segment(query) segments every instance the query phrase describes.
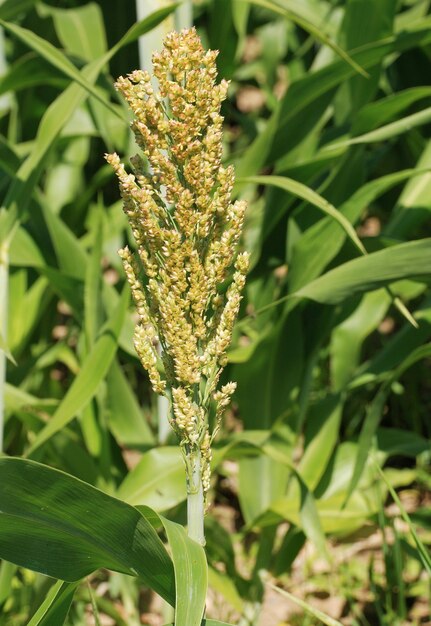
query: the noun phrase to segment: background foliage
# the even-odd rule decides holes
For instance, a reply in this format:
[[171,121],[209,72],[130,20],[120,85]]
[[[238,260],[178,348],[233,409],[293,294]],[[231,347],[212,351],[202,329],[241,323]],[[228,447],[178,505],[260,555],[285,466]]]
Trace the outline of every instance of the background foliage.
[[[243,246],[252,252],[252,268],[225,378],[238,381],[238,390],[215,449],[212,503],[207,522],[211,617],[243,624],[319,624],[284,597],[279,604],[265,579],[278,580],[300,598],[347,624],[425,624],[429,618],[430,468],[430,410],[431,250],[429,235],[431,200],[430,86],[431,24],[430,0],[252,0],[204,0],[193,3],[194,21],[206,46],[220,49],[219,72],[232,81],[224,111],[226,123],[226,160],[237,164],[237,194],[250,200]],[[129,236],[113,175],[103,160],[104,151],[134,154],[125,107],[112,88],[113,78],[139,66],[137,39],[172,10],[168,8],[137,28],[134,3],[112,2],[6,0],[0,7],[4,70],[0,80],[1,243],[5,258],[0,277],[2,319],[8,321],[1,334],[3,353],[9,357],[2,395],[5,405],[4,449],[7,455],[29,458],[62,470],[130,504],[150,506],[170,520],[184,522],[184,473],[178,449],[157,417],[164,411],[151,395],[131,342],[133,320],[117,250]],[[0,577],[0,624],[27,624],[50,589],[62,621],[76,593],[66,624],[91,624],[94,612],[116,624],[154,624],[160,609],[131,577],[100,570],[85,583],[69,586],[3,562]],[[110,554],[112,568],[125,573],[120,554]],[[95,532],[95,513],[87,513],[84,527]],[[14,495],[3,490],[0,506]],[[161,584],[160,593],[168,599],[171,592]]]

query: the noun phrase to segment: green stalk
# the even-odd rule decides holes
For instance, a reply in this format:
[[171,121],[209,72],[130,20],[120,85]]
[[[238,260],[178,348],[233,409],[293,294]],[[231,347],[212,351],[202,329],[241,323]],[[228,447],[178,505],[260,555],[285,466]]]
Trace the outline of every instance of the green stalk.
[[201,470],[201,453],[199,449],[186,451],[187,479],[187,517],[188,533],[189,537],[201,545],[205,545],[204,524],[204,497]]

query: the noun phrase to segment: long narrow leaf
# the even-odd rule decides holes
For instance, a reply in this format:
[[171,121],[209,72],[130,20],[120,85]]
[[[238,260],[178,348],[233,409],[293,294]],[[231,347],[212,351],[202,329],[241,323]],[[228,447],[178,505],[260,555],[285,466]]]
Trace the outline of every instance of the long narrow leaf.
[[68,582],[74,582],[102,567],[139,577],[173,605],[175,601],[174,588],[174,573],[171,560],[151,523],[144,514],[134,508],[63,472],[29,460],[2,457],[0,461],[0,557],[22,566]]
[[33,454],[35,450],[68,424],[88,403],[97,391],[98,387],[108,372],[116,351],[118,337],[125,319],[129,299],[128,290],[124,289],[118,305],[97,342],[85,361],[79,374],[66,394],[62,402],[45,428],[38,434],[27,452],[27,456]]
[[284,596],[311,616],[317,619],[321,622],[327,626],[342,626],[341,622],[338,621],[326,615],[319,610],[313,607],[309,604],[291,594],[285,590],[275,586],[268,582],[267,585],[278,593]]
[[267,185],[276,187],[294,195],[308,202],[336,221],[345,232],[347,236],[361,254],[366,254],[366,250],[348,219],[341,213],[328,201],[315,191],[302,183],[287,177],[271,175],[269,176],[258,176],[239,178],[237,183],[248,183],[260,185]]
[[347,63],[359,74],[366,78],[370,75],[344,50],[335,42],[328,37],[325,32],[303,17],[293,10],[288,10],[272,0],[243,0],[255,5],[263,7],[281,15],[294,22],[319,41],[330,48],[342,59]]
[[208,568],[204,548],[188,537],[183,527],[165,518],[160,517],[166,532],[172,556],[175,573],[176,597],[175,620],[175,626],[200,626],[204,611],[208,584]]
[[123,116],[104,98],[101,95],[92,82],[88,81],[83,73],[79,71],[67,57],[58,49],[49,42],[31,31],[15,24],[0,19],[0,25],[11,33],[36,52],[51,64],[62,72],[72,80],[80,85],[105,106],[116,116],[125,121]]
[[58,580],[49,591],[44,601],[28,623],[27,626],[53,626],[51,625],[61,626],[64,622],[67,616],[77,585],[77,583],[69,583]]

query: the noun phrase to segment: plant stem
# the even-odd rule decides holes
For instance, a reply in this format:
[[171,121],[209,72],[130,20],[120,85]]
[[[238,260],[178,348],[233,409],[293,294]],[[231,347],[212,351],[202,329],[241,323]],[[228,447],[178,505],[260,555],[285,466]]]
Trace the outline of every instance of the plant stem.
[[199,449],[198,450],[188,451],[186,459],[187,467],[187,512],[188,536],[201,545],[205,545],[204,524],[204,498],[201,471],[201,453]]

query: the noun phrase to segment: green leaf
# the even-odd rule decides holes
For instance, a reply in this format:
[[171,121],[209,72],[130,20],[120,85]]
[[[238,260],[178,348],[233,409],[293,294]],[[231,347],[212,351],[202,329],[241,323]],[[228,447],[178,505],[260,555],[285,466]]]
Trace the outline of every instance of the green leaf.
[[85,275],[84,296],[84,324],[87,349],[89,349],[93,346],[98,330],[103,322],[102,313],[101,291],[102,281],[102,260],[104,236],[104,221],[101,207],[98,206],[95,212],[92,233],[93,245],[89,261],[87,264]]
[[298,466],[298,472],[304,482],[310,490],[314,491],[318,484],[329,462],[337,443],[343,408],[343,403],[339,395],[329,395],[311,408],[308,418],[308,423],[312,426],[313,432],[311,436],[306,431],[306,439],[304,443],[304,452]]
[[431,107],[428,108],[395,121],[380,128],[344,141],[337,142],[324,147],[323,152],[335,150],[334,151],[354,145],[381,142],[394,138],[401,134],[409,131],[417,126],[427,124],[431,119]]
[[401,112],[408,108],[420,100],[431,97],[431,87],[415,87],[393,93],[386,97],[378,100],[369,104],[359,111],[357,116],[354,120],[352,130],[355,137],[380,127],[386,123],[400,116]]
[[79,280],[83,280],[85,276],[89,261],[88,257],[79,241],[75,235],[58,215],[51,210],[47,202],[41,202],[42,211],[57,258],[58,265],[63,274],[66,274]]
[[129,299],[128,289],[125,288],[117,307],[102,332],[93,349],[86,358],[78,375],[48,424],[38,434],[28,450],[26,455],[30,455],[56,433],[67,425],[88,403],[96,393],[98,388],[108,371],[117,349],[117,340],[126,316]]
[[419,556],[423,564],[429,575],[431,575],[431,558],[429,552],[416,532],[415,527],[410,518],[396,492],[388,480],[385,474],[376,463],[376,469],[385,483],[391,495],[398,507],[402,518],[407,525],[418,550]]
[[370,75],[347,53],[335,42],[330,39],[322,29],[318,27],[308,20],[304,18],[294,10],[289,10],[272,0],[245,0],[248,2],[268,9],[285,17],[294,22],[319,41],[325,45],[329,46],[334,52],[357,72],[366,78]]
[[[289,283],[291,290],[295,291],[319,275],[322,271],[339,252],[345,240],[345,234],[332,219],[328,217],[321,220],[309,228],[300,238],[294,247],[289,276]],[[344,202],[340,205],[339,210],[352,224],[356,223],[368,206],[377,200],[380,196],[399,184],[414,176],[413,185],[417,185],[417,176],[430,173],[426,170],[407,169],[384,176],[371,181],[363,185]],[[321,241],[331,241],[331,246],[322,246]]]
[[59,72],[53,70],[52,66],[45,62],[38,56],[31,52],[27,55],[19,59],[9,67],[7,72],[0,78],[0,94],[11,92],[15,93],[21,90],[43,85],[52,85],[58,88],[63,88],[68,80]]
[[43,602],[32,618],[26,626],[53,626],[53,624],[60,626],[63,624],[67,616],[78,583],[69,583],[58,581],[52,586]]
[[29,460],[2,457],[0,461],[0,556],[16,564],[68,582],[74,582],[102,567],[138,577],[168,601],[174,605],[174,573],[172,563],[162,543],[152,525],[144,515],[136,509],[63,472]]
[[349,220],[330,203],[311,188],[299,182],[287,177],[275,176],[263,176],[247,177],[238,179],[238,183],[248,183],[260,185],[269,185],[274,186],[294,195],[308,202],[319,209],[338,223],[344,231],[347,236],[360,253],[366,254],[366,251],[355,230]]
[[17,364],[13,356],[9,350],[8,346],[1,333],[0,334],[0,352],[3,352],[8,360],[15,365],[17,365]]
[[422,222],[429,219],[431,203],[431,171],[426,172],[422,169],[431,167],[431,141],[428,141],[417,163],[416,170],[421,173],[420,177],[408,182],[400,196],[392,214],[390,221],[384,230],[385,235],[395,238],[404,238],[418,228]]
[[9,264],[13,267],[41,267],[45,265],[45,260],[42,253],[29,234],[23,227],[18,228],[12,241],[9,253]]
[[118,490],[118,497],[133,505],[147,505],[156,510],[166,510],[175,506],[186,499],[185,478],[185,470],[184,461],[178,446],[170,447],[157,447],[144,453],[140,461],[128,474]]
[[[416,241],[395,245],[388,248],[348,262],[328,272],[288,297],[309,298],[322,303],[335,304],[356,293],[370,291],[404,278],[427,278],[431,273],[431,239],[422,239]],[[279,302],[287,299],[283,298]]]
[[390,390],[386,384],[380,390],[370,405],[359,436],[358,445],[358,449],[353,474],[346,495],[346,503],[356,488],[360,480],[372,447],[374,437],[383,414],[383,412],[387,399]]
[[[1,224],[5,237],[12,234],[18,222],[25,213],[29,205],[34,188],[42,172],[49,150],[72,115],[85,101],[89,93],[86,88],[77,83],[72,83],[46,110],[39,125],[36,140],[31,153],[18,170],[15,178],[9,189],[3,205],[8,211],[5,223]],[[153,13],[143,20],[132,27],[106,54],[85,66],[81,72],[85,84],[94,85],[99,75],[112,57],[124,46],[134,41],[140,35],[150,30],[159,23],[174,10],[175,6],[170,6]],[[0,219],[2,216],[2,210],[0,210]]]
[[325,535],[316,501],[313,494],[294,466],[292,460],[292,454],[287,455],[285,449],[274,441],[269,440],[263,445],[263,450],[273,461],[277,461],[285,466],[293,475],[295,480],[289,483],[286,497],[285,488],[283,484],[282,495],[279,499],[269,503],[269,510],[276,510],[279,502],[282,502],[284,498],[288,499],[295,511],[295,524],[303,529],[304,533],[314,544],[320,555],[329,562],[330,559],[326,543]]
[[[115,358],[107,375],[107,390],[109,411],[107,417],[109,428],[118,442],[128,447],[141,446],[150,446],[154,445],[154,436],[132,389],[130,383],[121,368],[117,360]],[[151,507],[156,508],[148,502]]]
[[0,7],[0,18],[4,20],[9,20],[14,18],[20,14],[26,12],[34,6],[38,0],[5,0]]
[[53,399],[49,399],[39,398],[19,388],[14,386],[9,383],[5,383],[4,392],[6,410],[12,412],[12,411],[16,412],[22,409],[27,409],[29,408],[45,410],[57,406],[59,400]]
[[168,6],[158,9],[142,20],[134,24],[120,40],[116,46],[114,47],[116,50],[136,41],[140,37],[159,25],[162,21],[176,10],[180,3],[173,3]]
[[31,48],[64,74],[84,88],[87,92],[93,96],[103,104],[115,115],[120,117],[126,123],[123,116],[121,116],[117,109],[104,99],[91,81],[88,80],[84,72],[80,72],[66,56],[49,42],[31,31],[22,27],[0,19],[0,25],[19,39],[26,45]]
[[299,598],[291,594],[285,590],[275,586],[270,583],[267,583],[270,588],[271,588],[288,599],[297,606],[304,610],[307,614],[317,619],[321,622],[327,626],[342,626],[341,622],[338,621],[326,615],[322,612]]
[[85,5],[76,7],[72,9],[62,9],[50,7],[44,4],[44,12],[52,15],[56,31],[61,42],[68,53],[86,60],[90,61],[102,56],[106,52],[107,44],[102,12],[100,6],[93,2],[91,2]]
[[334,390],[341,390],[352,380],[360,361],[361,349],[364,341],[379,325],[383,319],[390,305],[390,298],[384,290],[378,290],[365,295],[351,315],[341,322],[333,331],[330,344],[331,366],[331,379]]
[[204,613],[208,582],[208,568],[204,548],[188,537],[183,527],[165,518],[160,517],[166,532],[172,556],[175,573],[176,596],[175,619],[175,626],[200,626],[202,618]]
[[[266,165],[271,164],[286,153],[286,145],[296,145],[310,126],[314,127],[315,120],[320,118],[322,113],[332,101],[336,88],[357,73],[352,67],[343,61],[337,60],[322,68],[307,74],[293,81],[265,128],[246,151],[236,167],[237,176],[248,176],[253,175]],[[419,28],[404,31],[392,37],[364,46],[350,55],[362,68],[371,68],[381,61],[385,56],[393,52],[399,52],[428,43],[431,39],[429,24],[422,21]]]

